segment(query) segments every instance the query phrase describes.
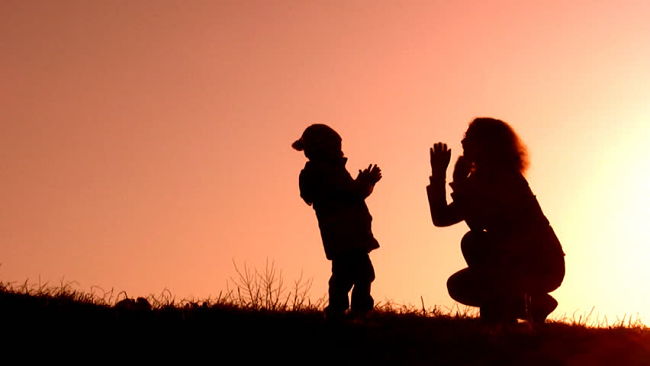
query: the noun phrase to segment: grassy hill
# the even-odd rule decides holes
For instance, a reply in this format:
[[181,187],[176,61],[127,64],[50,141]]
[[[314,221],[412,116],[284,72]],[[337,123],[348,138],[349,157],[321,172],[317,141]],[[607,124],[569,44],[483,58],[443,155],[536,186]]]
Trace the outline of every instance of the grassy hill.
[[507,329],[486,328],[476,318],[463,314],[445,314],[385,306],[362,321],[347,320],[337,323],[325,322],[317,305],[283,306],[253,306],[249,303],[220,299],[202,302],[126,298],[110,303],[95,296],[74,291],[64,286],[57,289],[19,290],[3,285],[0,289],[0,323],[6,340],[2,342],[5,355],[21,346],[30,357],[41,356],[50,361],[74,358],[90,361],[111,359],[115,361],[136,360],[149,364],[176,358],[188,363],[193,361],[212,364],[242,364],[425,365],[650,365],[650,330],[642,326],[631,325],[603,328],[593,328],[578,324],[552,322],[540,329],[532,330],[523,324]]

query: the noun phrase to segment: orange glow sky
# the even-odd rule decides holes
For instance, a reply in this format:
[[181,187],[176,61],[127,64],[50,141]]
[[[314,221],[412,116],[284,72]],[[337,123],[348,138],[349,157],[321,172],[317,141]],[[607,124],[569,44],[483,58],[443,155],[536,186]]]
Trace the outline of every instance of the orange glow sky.
[[427,209],[428,148],[436,141],[448,141],[455,159],[466,124],[475,116],[492,116],[510,122],[528,146],[532,163],[527,178],[567,252],[567,277],[555,295],[561,303],[553,318],[589,313],[614,321],[626,315],[650,321],[650,81],[650,2],[640,1],[41,1],[0,1],[0,203],[0,281],[75,281],[82,290],[97,286],[125,291],[132,296],[156,294],[167,288],[178,298],[216,296],[234,274],[233,261],[262,269],[267,258],[282,270],[287,283],[301,275],[313,279],[312,298],[324,296],[330,268],[322,249],[314,212],[300,200],[296,181],[305,157],[289,147],[310,122],[328,123],[340,132],[351,172],[376,162],[385,176],[367,202],[374,217],[374,231],[382,246],[371,254],[378,275],[373,291],[376,300],[410,304],[453,306],[445,287],[447,277],[464,266],[458,244],[466,225],[434,229]]

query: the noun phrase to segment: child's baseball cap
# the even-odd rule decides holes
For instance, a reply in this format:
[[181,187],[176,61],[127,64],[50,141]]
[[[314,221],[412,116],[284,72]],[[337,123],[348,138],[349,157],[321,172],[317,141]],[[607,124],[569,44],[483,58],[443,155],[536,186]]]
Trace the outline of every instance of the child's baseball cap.
[[313,124],[306,128],[301,137],[292,144],[292,146],[295,150],[304,151],[306,156],[311,159],[312,157],[336,154],[340,152],[342,139],[338,133],[330,127],[324,124]]

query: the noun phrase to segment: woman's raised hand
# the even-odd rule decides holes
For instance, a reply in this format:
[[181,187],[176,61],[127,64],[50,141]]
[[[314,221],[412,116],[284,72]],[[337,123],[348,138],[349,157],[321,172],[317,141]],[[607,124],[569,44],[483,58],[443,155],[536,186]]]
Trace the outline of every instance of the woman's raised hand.
[[430,150],[430,161],[432,173],[432,177],[440,178],[441,177],[444,179],[446,175],[446,171],[449,164],[451,155],[451,151],[444,142],[437,142]]

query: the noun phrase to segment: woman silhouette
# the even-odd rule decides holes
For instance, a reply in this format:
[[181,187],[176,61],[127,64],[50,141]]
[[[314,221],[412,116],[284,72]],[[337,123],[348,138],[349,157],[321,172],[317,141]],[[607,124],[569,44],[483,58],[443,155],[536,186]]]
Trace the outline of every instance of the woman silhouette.
[[467,305],[480,307],[480,318],[486,322],[503,324],[525,319],[534,323],[542,323],[557,305],[557,301],[548,294],[560,286],[565,273],[564,256],[561,245],[523,175],[527,167],[527,156],[525,148],[511,127],[503,121],[490,118],[477,118],[471,122],[462,141],[464,155],[458,158],[454,170],[450,205],[446,202],[445,178],[451,152],[445,143],[436,143],[430,151],[432,173],[427,191],[431,215],[435,226],[449,226],[464,220],[471,230],[461,240],[461,249],[468,267],[452,275],[447,283],[450,296],[457,301]]

